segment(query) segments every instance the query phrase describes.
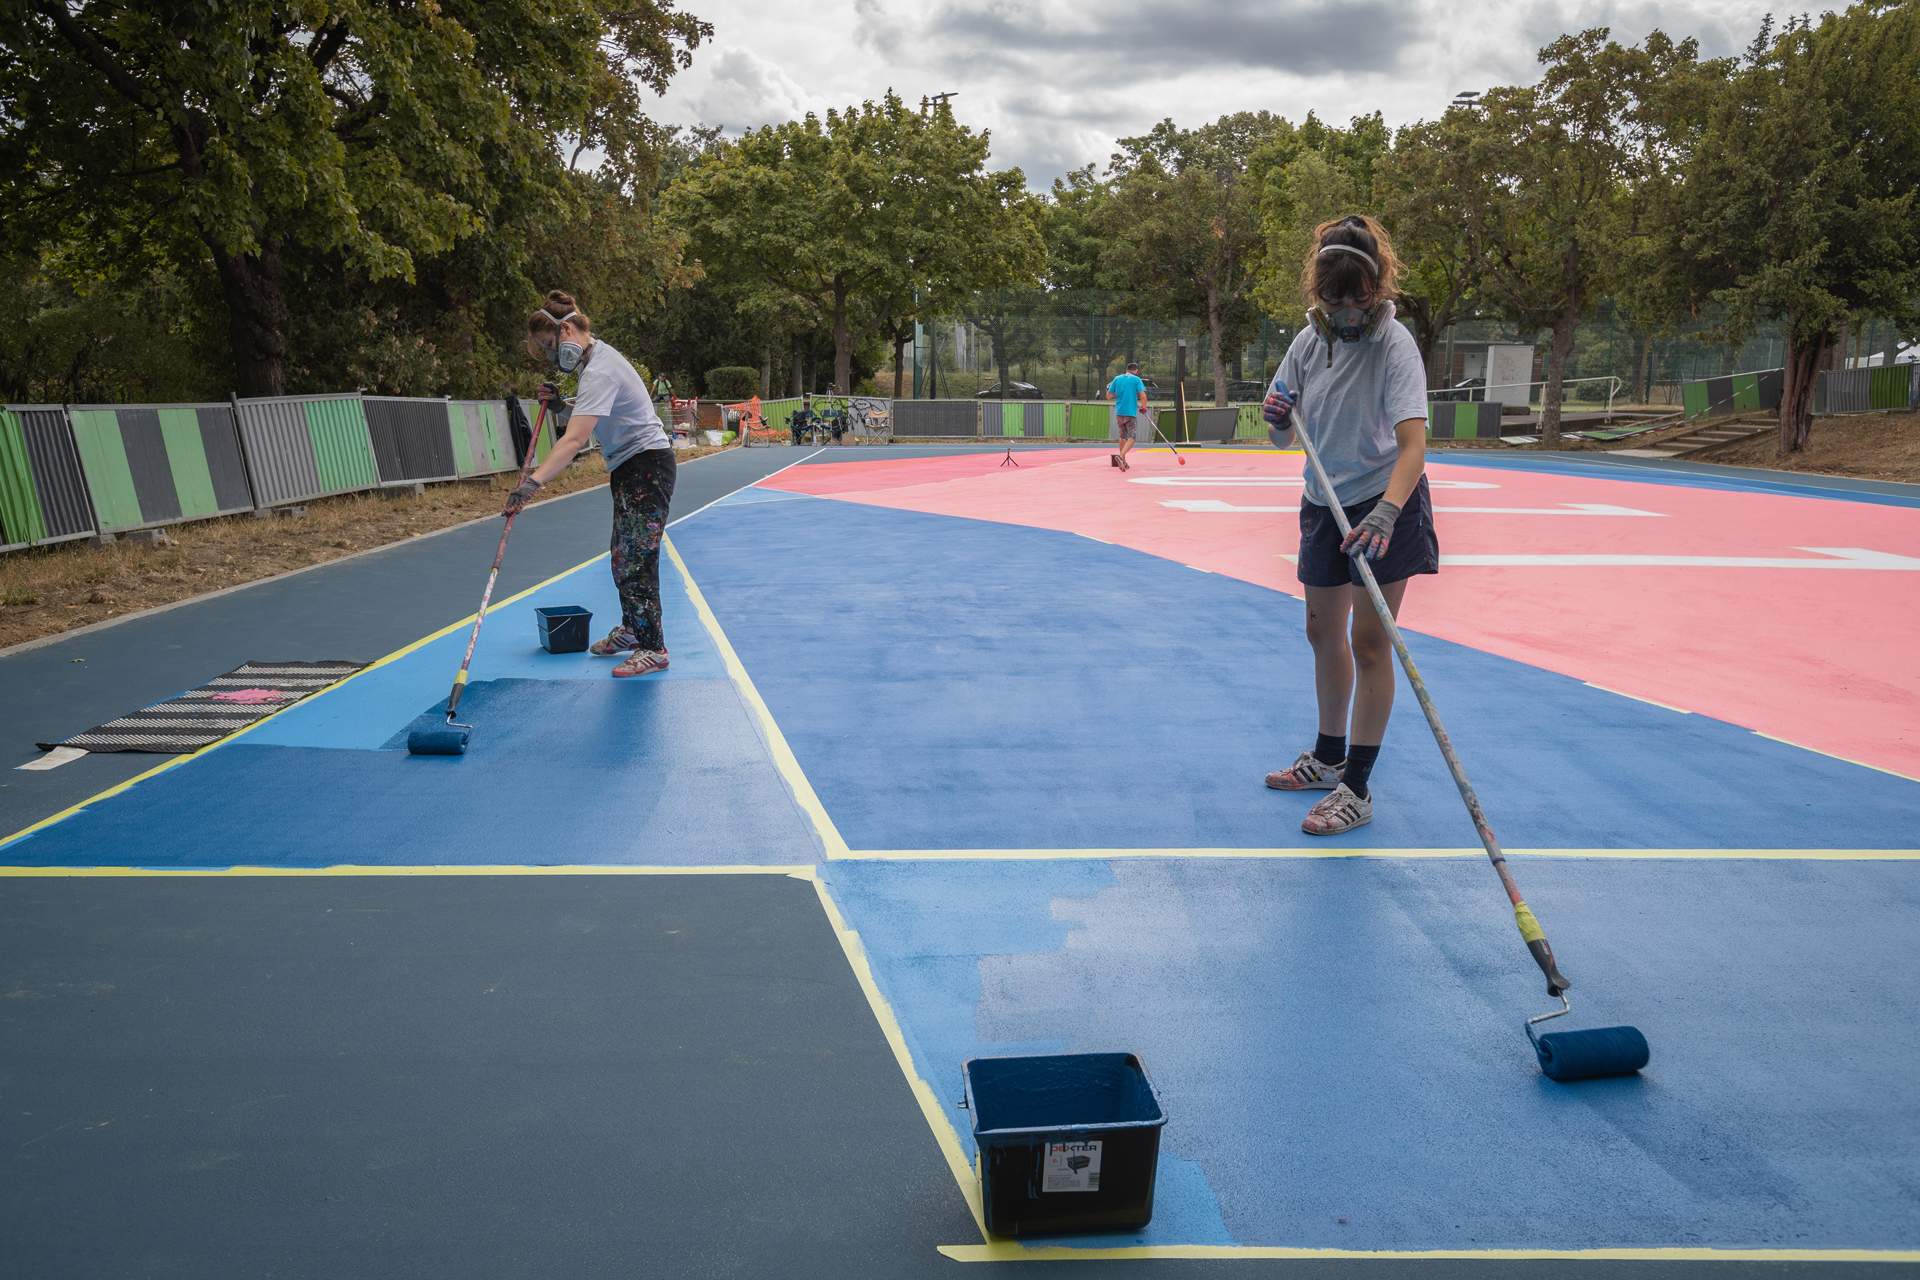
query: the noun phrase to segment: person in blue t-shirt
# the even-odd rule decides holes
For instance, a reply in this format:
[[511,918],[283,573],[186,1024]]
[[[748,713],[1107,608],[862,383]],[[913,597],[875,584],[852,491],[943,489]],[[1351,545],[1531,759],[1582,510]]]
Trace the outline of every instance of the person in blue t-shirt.
[[1114,402],[1120,449],[1119,453],[1111,456],[1111,464],[1123,470],[1130,469],[1125,457],[1135,440],[1136,423],[1142,411],[1146,385],[1138,375],[1139,365],[1131,361],[1126,367],[1126,372],[1112,380],[1107,389],[1108,400]]

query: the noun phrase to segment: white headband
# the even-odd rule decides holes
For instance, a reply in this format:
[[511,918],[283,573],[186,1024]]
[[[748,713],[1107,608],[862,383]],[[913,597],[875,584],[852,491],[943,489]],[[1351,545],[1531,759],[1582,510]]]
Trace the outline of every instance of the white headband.
[[1351,254],[1364,260],[1377,276],[1379,269],[1378,265],[1374,258],[1358,248],[1341,244],[1326,245],[1319,249],[1320,256],[1330,252],[1339,252]]

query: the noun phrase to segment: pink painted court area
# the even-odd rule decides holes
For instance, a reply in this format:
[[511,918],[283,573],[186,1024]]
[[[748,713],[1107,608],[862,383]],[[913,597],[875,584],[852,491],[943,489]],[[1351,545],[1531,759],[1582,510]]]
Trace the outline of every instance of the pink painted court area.
[[[1428,465],[1443,572],[1413,584],[1400,620],[1405,627],[1683,711],[1708,715],[1793,744],[1912,778],[1920,778],[1920,671],[1911,637],[1920,632],[1920,508],[1827,498],[1430,460]],[[795,467],[763,482],[761,487],[883,507],[1071,532],[1299,596],[1293,565],[1304,458],[1265,450],[1189,452],[1183,467],[1165,450],[1135,450],[1127,473],[1111,467],[1106,449],[1020,453],[1017,468],[995,455],[858,461]],[[1272,650],[1248,636],[1249,660]]]

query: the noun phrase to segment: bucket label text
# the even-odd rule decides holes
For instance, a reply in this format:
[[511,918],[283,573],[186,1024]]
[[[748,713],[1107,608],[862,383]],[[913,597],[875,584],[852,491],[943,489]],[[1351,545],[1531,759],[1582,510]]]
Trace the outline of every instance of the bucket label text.
[[1097,1141],[1049,1143],[1043,1175],[1042,1192],[1085,1192],[1098,1191],[1100,1187],[1101,1142]]

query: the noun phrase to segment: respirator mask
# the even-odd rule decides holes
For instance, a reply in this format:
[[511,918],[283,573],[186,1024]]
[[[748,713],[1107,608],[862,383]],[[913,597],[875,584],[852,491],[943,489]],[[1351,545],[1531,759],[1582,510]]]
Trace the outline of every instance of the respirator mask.
[[[1357,343],[1371,336],[1378,324],[1384,307],[1380,305],[1364,306],[1355,298],[1328,299],[1326,307],[1314,307],[1309,313],[1316,332],[1327,342]],[[1371,255],[1356,247],[1336,244],[1323,246],[1319,251],[1319,256],[1347,255],[1360,259],[1377,282],[1379,275],[1378,263]]]
[[[580,366],[585,350],[580,344],[570,341],[560,341],[555,349],[547,352],[547,359],[565,373],[572,373]],[[556,321],[556,329],[579,313],[572,312]]]

